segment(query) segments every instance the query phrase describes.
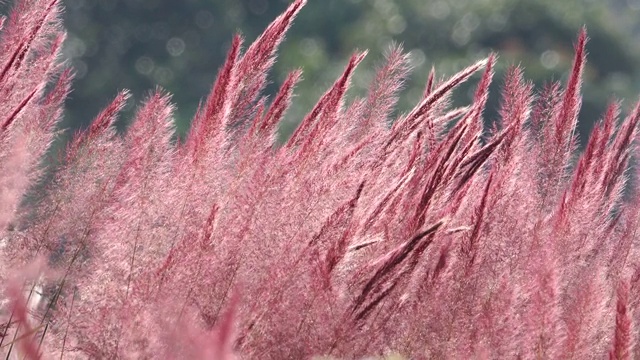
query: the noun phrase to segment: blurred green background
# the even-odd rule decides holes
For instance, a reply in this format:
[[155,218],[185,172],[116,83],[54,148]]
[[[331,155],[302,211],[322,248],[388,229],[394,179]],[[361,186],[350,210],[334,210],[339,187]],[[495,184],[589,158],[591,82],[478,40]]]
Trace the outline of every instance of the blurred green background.
[[[304,79],[297,89],[295,103],[281,129],[283,138],[290,134],[296,124],[340,73],[350,54],[356,49],[370,49],[368,59],[357,70],[351,95],[362,94],[372,76],[373,66],[381,62],[392,41],[401,42],[410,54],[415,69],[403,93],[399,111],[407,111],[420,97],[429,69],[434,65],[438,75],[450,75],[493,51],[500,53],[498,71],[487,116],[494,119],[504,72],[512,64],[523,64],[526,76],[540,86],[551,80],[565,80],[572,58],[572,44],[580,28],[586,24],[590,38],[580,128],[582,139],[604,110],[607,102],[613,97],[626,99],[623,106],[631,107],[640,88],[640,43],[637,38],[640,15],[640,0],[309,0],[289,32],[270,80],[268,92],[273,93],[290,70],[300,66],[304,72]],[[120,89],[129,88],[135,96],[122,123],[122,127],[132,117],[134,107],[148,91],[159,85],[173,93],[178,109],[176,117],[179,134],[185,132],[199,102],[208,92],[226,52],[233,33],[240,30],[245,36],[248,44],[256,38],[269,22],[284,10],[289,0],[64,0],[66,11],[64,17],[69,36],[63,53],[76,70],[74,90],[68,102],[64,126],[73,128],[86,126]],[[473,88],[472,84],[457,91],[456,102],[462,104],[468,101]]]

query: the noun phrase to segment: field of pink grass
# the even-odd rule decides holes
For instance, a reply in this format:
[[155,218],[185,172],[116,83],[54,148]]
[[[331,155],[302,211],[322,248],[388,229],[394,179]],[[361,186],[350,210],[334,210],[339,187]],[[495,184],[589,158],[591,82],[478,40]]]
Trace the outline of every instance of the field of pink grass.
[[[418,359],[639,359],[640,281],[640,188],[629,183],[640,116],[640,105],[625,110],[615,100],[604,112],[581,153],[577,150],[576,125],[581,102],[581,78],[586,65],[587,33],[582,29],[575,44],[575,59],[566,84],[553,83],[538,92],[523,77],[523,70],[514,66],[502,80],[502,101],[498,119],[482,119],[497,57],[490,56],[443,80],[432,71],[420,102],[409,112],[392,118],[398,94],[410,70],[408,57],[398,45],[388,51],[365,97],[344,101],[353,74],[366,53],[354,53],[341,74],[282,146],[276,143],[277,128],[291,101],[302,71],[294,69],[271,99],[262,95],[277,49],[305,0],[296,0],[249,46],[243,48],[243,37],[235,36],[209,96],[203,101],[184,140],[175,140],[171,96],[159,88],[149,94],[124,135],[113,127],[129,96],[124,90],[57,155],[55,166],[43,161],[54,138],[73,76],[59,55],[65,34],[60,22],[60,0],[17,0],[9,17],[0,19],[0,352],[6,359],[283,359],[391,357]],[[451,108],[451,93],[476,73],[480,74],[473,100],[467,107]]]

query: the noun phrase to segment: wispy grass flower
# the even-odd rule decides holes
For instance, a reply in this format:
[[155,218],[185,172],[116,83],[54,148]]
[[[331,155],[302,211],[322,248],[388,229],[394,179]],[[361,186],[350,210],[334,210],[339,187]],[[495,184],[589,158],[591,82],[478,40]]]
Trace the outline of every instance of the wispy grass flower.
[[[109,358],[272,359],[326,357],[353,358],[399,354],[408,358],[524,358],[627,359],[640,357],[638,338],[640,280],[639,189],[629,179],[640,117],[640,102],[621,121],[622,105],[614,101],[595,127],[584,152],[578,153],[576,127],[581,100],[580,89],[586,65],[587,31],[578,33],[574,63],[566,84],[554,83],[538,92],[516,66],[504,78],[499,119],[483,119],[497,56],[479,60],[446,80],[429,73],[423,96],[413,109],[394,118],[392,114],[411,65],[401,46],[392,46],[376,73],[366,96],[347,103],[345,95],[366,52],[355,52],[334,84],[322,96],[283,146],[276,145],[277,129],[303,76],[301,70],[292,71],[272,99],[263,94],[278,48],[305,1],[296,0],[244,51],[242,36],[234,37],[224,64],[183,141],[174,141],[172,97],[160,88],[151,92],[140,106],[127,133],[119,135],[113,126],[130,95],[121,91],[87,129],[75,133],[52,167],[41,162],[54,137],[73,75],[58,58],[64,35],[59,18],[61,6],[57,0],[17,0],[10,16],[0,22],[0,281],[7,285],[0,294],[0,354],[42,358]],[[451,107],[452,92],[481,72],[472,103],[459,108]],[[15,281],[10,275],[37,260],[46,259],[45,276]]]

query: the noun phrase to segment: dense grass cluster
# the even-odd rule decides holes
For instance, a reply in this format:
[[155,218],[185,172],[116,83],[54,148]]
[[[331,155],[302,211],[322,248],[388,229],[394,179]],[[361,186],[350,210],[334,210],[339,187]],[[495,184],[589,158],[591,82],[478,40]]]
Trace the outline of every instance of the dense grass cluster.
[[[326,356],[346,359],[397,354],[409,358],[637,359],[640,277],[639,190],[634,188],[624,200],[628,169],[640,118],[640,105],[619,122],[620,104],[613,101],[594,130],[583,153],[578,158],[575,130],[581,101],[580,86],[585,64],[586,32],[578,36],[574,66],[565,86],[555,83],[537,94],[518,68],[513,68],[504,81],[500,118],[485,132],[483,116],[496,58],[489,57],[442,81],[431,72],[421,101],[407,114],[391,118],[398,93],[410,69],[408,58],[399,47],[391,48],[365,96],[346,104],[345,97],[353,72],[366,54],[356,53],[334,84],[320,99],[283,146],[276,145],[276,130],[290,103],[301,72],[293,70],[272,100],[262,95],[279,44],[305,0],[294,1],[244,53],[241,36],[236,36],[210,93],[193,119],[192,128],[183,142],[174,140],[171,98],[161,90],[154,91],[140,107],[126,134],[117,134],[113,126],[129,95],[122,91],[85,131],[78,132],[60,155],[58,165],[49,169],[40,161],[54,138],[72,76],[58,58],[64,35],[59,18],[59,0],[18,0],[2,31],[0,42],[0,277],[0,352],[10,358],[84,358],[293,359]],[[472,104],[452,109],[449,100],[456,86],[482,71]]]

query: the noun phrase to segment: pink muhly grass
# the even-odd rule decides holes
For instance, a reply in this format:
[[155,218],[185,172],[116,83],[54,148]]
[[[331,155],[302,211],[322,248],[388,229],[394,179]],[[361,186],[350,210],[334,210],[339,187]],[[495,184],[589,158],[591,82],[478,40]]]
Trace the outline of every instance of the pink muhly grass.
[[634,343],[633,335],[631,334],[632,328],[632,320],[628,310],[629,300],[629,283],[622,282],[618,286],[616,294],[617,295],[616,306],[616,324],[614,342],[609,355],[610,359],[631,359]]
[[[575,130],[581,101],[580,88],[586,65],[586,30],[579,32],[573,67],[565,87],[556,82],[537,92],[518,67],[510,68],[504,81],[499,118],[488,132],[483,117],[497,59],[493,54],[443,81],[430,72],[422,98],[414,108],[393,119],[393,111],[410,68],[408,56],[394,44],[380,65],[365,97],[346,102],[350,82],[367,52],[353,54],[337,81],[325,92],[283,147],[276,144],[277,128],[290,105],[303,72],[293,70],[272,99],[262,94],[279,45],[305,1],[295,0],[245,52],[242,37],[234,37],[227,56],[184,141],[174,140],[171,97],[159,88],[149,94],[124,135],[113,128],[130,95],[121,91],[85,130],[75,133],[53,167],[40,162],[54,138],[72,75],[58,59],[64,34],[59,23],[60,3],[55,0],[18,0],[10,16],[0,23],[0,110],[0,278],[7,286],[0,294],[0,353],[31,358],[310,358],[315,355],[345,358],[399,354],[408,358],[637,358],[640,283],[639,188],[629,179],[640,117],[638,104],[621,120],[622,104],[613,101],[594,130],[583,153],[578,153]],[[459,108],[451,108],[452,91],[482,71],[472,103]],[[51,277],[16,281],[8,275],[44,258]]]

